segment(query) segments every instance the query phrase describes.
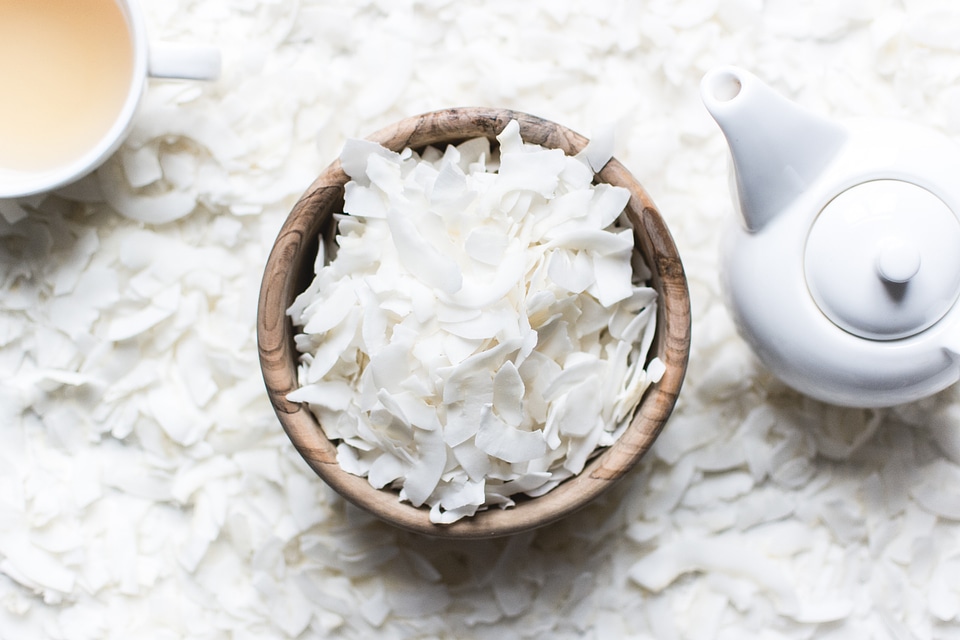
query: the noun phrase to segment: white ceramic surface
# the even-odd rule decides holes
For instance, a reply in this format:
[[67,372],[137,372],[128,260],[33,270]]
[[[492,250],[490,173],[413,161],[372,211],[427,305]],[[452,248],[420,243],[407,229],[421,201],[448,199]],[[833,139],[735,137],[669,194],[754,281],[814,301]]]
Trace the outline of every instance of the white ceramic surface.
[[96,169],[119,147],[129,132],[149,77],[200,80],[214,80],[220,75],[220,51],[212,46],[149,42],[141,7],[137,0],[116,0],[126,19],[132,42],[133,70],[124,104],[108,132],[91,148],[71,162],[44,171],[24,171],[0,169],[0,199],[16,198],[46,192],[76,181]]
[[763,362],[785,382],[804,393],[834,404],[865,407],[889,406],[919,399],[943,389],[960,378],[960,306],[955,304],[960,290],[960,220],[960,150],[948,139],[929,129],[900,121],[859,119],[841,126],[814,115],[783,98],[750,73],[732,66],[708,72],[701,83],[701,97],[730,144],[736,183],[734,196],[744,219],[730,230],[724,246],[724,282],[737,326]]

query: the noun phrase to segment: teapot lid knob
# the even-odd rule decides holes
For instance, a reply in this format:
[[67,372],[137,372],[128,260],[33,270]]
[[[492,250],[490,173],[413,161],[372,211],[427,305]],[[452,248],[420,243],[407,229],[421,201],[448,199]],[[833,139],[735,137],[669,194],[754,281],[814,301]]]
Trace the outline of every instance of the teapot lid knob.
[[936,194],[920,186],[900,180],[884,179],[865,182],[851,187],[834,198],[821,210],[810,230],[804,253],[804,269],[809,291],[821,312],[837,326],[857,336],[875,340],[895,340],[920,333],[940,320],[953,306],[960,294],[960,219]]
[[878,252],[876,265],[878,274],[884,281],[894,284],[904,284],[911,280],[919,271],[921,264],[921,254],[919,249],[914,243],[899,237],[893,236],[882,241]]

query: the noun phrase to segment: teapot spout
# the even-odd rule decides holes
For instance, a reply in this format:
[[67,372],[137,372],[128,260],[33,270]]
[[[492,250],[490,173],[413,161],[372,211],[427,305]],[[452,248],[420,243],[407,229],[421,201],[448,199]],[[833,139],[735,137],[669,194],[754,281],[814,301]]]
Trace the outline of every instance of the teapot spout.
[[844,144],[846,133],[840,126],[807,111],[777,93],[752,74],[738,67],[722,67],[711,70],[703,77],[700,87],[701,97],[708,111],[721,128],[730,148],[735,176],[737,200],[747,229],[752,232],[758,231],[788,207],[796,197],[811,185]]

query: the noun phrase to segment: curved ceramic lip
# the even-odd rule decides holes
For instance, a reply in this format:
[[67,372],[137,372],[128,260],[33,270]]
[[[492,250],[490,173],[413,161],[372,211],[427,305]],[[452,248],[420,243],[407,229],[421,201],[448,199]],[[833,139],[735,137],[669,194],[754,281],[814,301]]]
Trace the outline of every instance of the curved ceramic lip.
[[127,23],[133,51],[133,65],[126,99],[112,126],[100,139],[97,144],[75,160],[60,166],[40,172],[28,172],[0,169],[0,198],[13,198],[30,196],[50,191],[74,182],[92,172],[117,150],[132,126],[133,119],[142,97],[148,73],[148,43],[143,12],[136,3],[122,0],[115,0]]
[[[300,455],[327,484],[351,502],[392,525],[415,533],[450,539],[481,539],[509,535],[547,525],[580,509],[618,482],[647,452],[671,414],[684,379],[690,348],[690,302],[685,273],[676,247],[664,221],[648,194],[620,163],[613,158],[598,175],[601,181],[615,180],[632,191],[628,209],[633,227],[643,227],[636,235],[661,296],[654,354],[664,360],[667,372],[643,396],[627,429],[616,442],[593,458],[579,475],[567,480],[547,494],[523,502],[508,510],[492,508],[447,526],[429,523],[428,510],[400,502],[395,492],[374,489],[366,478],[350,475],[337,464],[335,445],[323,435],[319,424],[306,406],[286,400],[286,394],[298,387],[296,353],[293,343],[294,329],[286,309],[299,292],[300,264],[315,260],[308,252],[329,216],[316,211],[331,213],[347,179],[337,160],[328,167],[304,193],[281,228],[266,265],[258,302],[257,335],[262,376],[276,415]],[[366,138],[390,146],[420,147],[437,142],[486,135],[492,138],[509,120],[518,119],[522,131],[539,129],[542,139],[528,141],[574,153],[583,148],[587,140],[571,130],[539,118],[511,110],[486,108],[461,108],[431,112],[399,121]]]

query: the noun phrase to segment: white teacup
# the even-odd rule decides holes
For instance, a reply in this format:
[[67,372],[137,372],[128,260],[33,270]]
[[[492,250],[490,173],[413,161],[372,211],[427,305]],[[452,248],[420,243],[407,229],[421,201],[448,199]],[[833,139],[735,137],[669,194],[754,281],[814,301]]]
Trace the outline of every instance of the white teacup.
[[0,0],[0,198],[13,198],[45,192],[76,181],[102,164],[120,145],[130,129],[149,77],[212,80],[220,73],[220,53],[216,48],[204,45],[179,45],[148,42],[143,15],[137,0]]

